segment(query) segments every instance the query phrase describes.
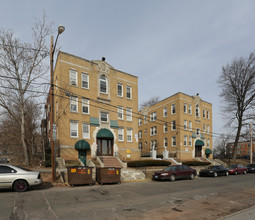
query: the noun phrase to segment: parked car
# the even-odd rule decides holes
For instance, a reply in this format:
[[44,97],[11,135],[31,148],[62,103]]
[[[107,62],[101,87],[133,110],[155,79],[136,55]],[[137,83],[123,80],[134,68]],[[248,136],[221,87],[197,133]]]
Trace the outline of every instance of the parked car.
[[30,186],[33,186],[41,184],[42,180],[39,172],[31,171],[26,169],[11,165],[7,164],[0,164],[0,188],[11,188],[17,192],[23,192],[29,189]]
[[228,176],[229,174],[228,169],[221,165],[212,165],[214,166],[210,166],[206,169],[202,169],[199,173],[199,176],[203,177],[206,176],[211,176],[215,177],[220,176]]
[[248,171],[246,172],[251,173],[255,173],[255,164],[248,164],[247,167]]
[[246,174],[248,169],[242,165],[238,164],[236,165],[230,165],[227,167],[228,169],[229,174],[235,174],[233,175],[242,174]]
[[193,180],[197,173],[195,169],[193,169],[186,165],[172,165],[160,171],[155,172],[152,177],[153,180],[167,180],[174,181],[177,179],[189,179]]

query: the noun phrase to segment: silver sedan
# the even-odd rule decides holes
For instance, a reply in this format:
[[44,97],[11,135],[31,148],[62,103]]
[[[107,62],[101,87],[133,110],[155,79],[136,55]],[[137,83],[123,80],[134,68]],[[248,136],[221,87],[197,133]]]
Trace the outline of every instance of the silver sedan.
[[41,177],[39,172],[31,171],[30,171],[26,169],[11,165],[7,164],[0,164],[0,188],[11,188],[17,192],[23,192],[29,189],[30,186],[38,185],[42,183]]

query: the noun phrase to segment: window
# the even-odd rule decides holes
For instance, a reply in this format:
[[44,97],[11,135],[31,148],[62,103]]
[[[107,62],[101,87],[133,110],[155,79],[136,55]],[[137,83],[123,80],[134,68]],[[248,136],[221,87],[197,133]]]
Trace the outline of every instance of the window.
[[192,131],[192,121],[189,121],[189,130]]
[[206,133],[206,125],[204,123],[203,128],[203,132]]
[[157,117],[157,112],[154,112],[150,114],[150,121],[156,121]]
[[142,143],[139,143],[138,148],[139,146],[139,150],[140,150],[144,149],[142,147]]
[[207,117],[206,116],[206,110],[203,109],[203,118]]
[[118,128],[118,141],[124,141],[124,128]]
[[131,86],[127,86],[126,89],[126,95],[127,99],[132,99],[132,87]]
[[189,104],[188,111],[189,115],[192,115],[192,106],[193,105]]
[[189,136],[189,146],[192,146],[192,136]]
[[164,147],[167,148],[168,144],[168,139],[166,138],[164,138]]
[[78,112],[78,97],[72,96],[70,98],[70,111],[73,112]]
[[108,122],[108,113],[104,112],[100,112],[100,121],[103,122]]
[[157,148],[157,141],[155,140],[153,140],[150,142],[151,146],[151,151],[152,149],[156,150]]
[[176,146],[176,136],[173,136],[172,139],[172,146]]
[[196,105],[196,117],[199,117],[200,111],[199,105]]
[[83,138],[85,138],[89,139],[90,137],[90,128],[89,124],[85,123],[82,124],[83,132]]
[[150,128],[151,134],[151,136],[153,136],[157,134],[157,126],[152,127]]
[[127,142],[132,142],[132,128],[127,128]]
[[126,111],[126,120],[128,121],[132,121],[132,109],[131,108],[127,108]]
[[166,133],[167,133],[168,129],[167,124],[166,122],[163,126],[163,132]]
[[74,138],[78,138],[78,122],[70,122],[70,136]]
[[188,136],[184,135],[184,146],[187,146],[187,137]]
[[172,126],[172,131],[175,131],[176,129],[176,121],[175,120],[171,122]]
[[1,165],[0,168],[0,173],[17,173],[17,171],[16,170],[11,168],[7,166]]
[[69,75],[70,79],[69,77],[70,81],[70,85],[72,85],[76,86],[77,84],[77,71],[71,69]]
[[142,130],[138,131],[138,137],[141,138],[142,138],[142,131],[140,131]]
[[207,142],[207,148],[211,147],[210,146],[210,139],[208,137]]
[[123,97],[123,85],[118,83],[117,86],[117,96],[122,97]]
[[210,126],[207,126],[207,132],[209,135],[210,131]]
[[142,124],[142,119],[140,117],[138,120],[138,125],[141,126]]
[[184,113],[188,114],[187,113],[187,104],[185,102],[183,108],[184,106]]
[[85,98],[83,98],[82,101],[82,113],[89,114],[89,100]]
[[200,135],[200,129],[197,128],[196,130],[196,134],[199,135]]
[[163,117],[167,117],[167,108],[166,106],[163,110]]
[[207,119],[210,119],[210,111],[207,111]]
[[118,119],[123,120],[124,118],[124,117],[123,113],[124,111],[123,107],[119,106],[117,108]]
[[107,94],[108,92],[108,82],[107,78],[103,75],[101,75],[100,78],[100,92],[103,93]]
[[187,120],[184,120],[184,130],[187,130]]
[[81,78],[81,87],[87,89],[89,89],[89,75],[84,73],[82,73]]
[[171,114],[175,114],[176,112],[176,108],[175,104],[172,104],[171,107]]
[[148,118],[148,116],[146,115],[144,115],[144,124],[147,124]]

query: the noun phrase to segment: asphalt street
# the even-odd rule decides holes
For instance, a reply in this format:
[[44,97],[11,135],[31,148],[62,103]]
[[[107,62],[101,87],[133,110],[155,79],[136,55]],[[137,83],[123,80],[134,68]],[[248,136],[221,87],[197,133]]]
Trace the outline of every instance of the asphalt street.
[[27,219],[45,219],[49,220],[54,219],[130,219],[138,219],[148,212],[161,207],[177,204],[186,201],[194,200],[202,198],[209,198],[216,195],[223,195],[226,193],[235,192],[254,188],[255,174],[211,178],[196,178],[193,180],[183,180],[172,182],[153,182],[155,181],[141,182],[123,183],[119,185],[102,185],[71,187],[66,187],[36,188],[24,193],[18,193],[8,190],[0,190],[0,220],[10,219],[14,220]]

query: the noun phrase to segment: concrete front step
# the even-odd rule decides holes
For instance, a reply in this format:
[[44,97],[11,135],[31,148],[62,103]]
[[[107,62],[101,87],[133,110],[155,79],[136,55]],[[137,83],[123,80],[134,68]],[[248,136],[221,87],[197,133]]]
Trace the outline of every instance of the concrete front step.
[[116,157],[99,157],[102,162],[104,163],[104,167],[111,167],[122,168],[122,166]]

